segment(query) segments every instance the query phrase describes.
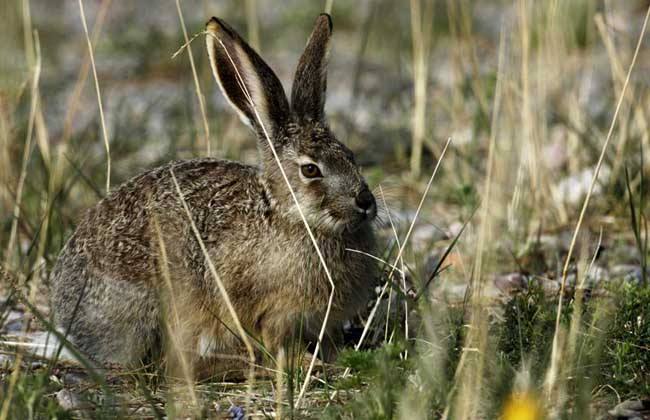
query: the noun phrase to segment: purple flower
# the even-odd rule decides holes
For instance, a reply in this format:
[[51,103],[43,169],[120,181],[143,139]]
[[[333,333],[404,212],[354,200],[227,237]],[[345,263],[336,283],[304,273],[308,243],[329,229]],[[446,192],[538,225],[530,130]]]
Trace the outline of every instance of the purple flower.
[[245,418],[245,413],[242,407],[234,405],[230,407],[228,412],[229,412],[231,418],[235,420],[244,420]]

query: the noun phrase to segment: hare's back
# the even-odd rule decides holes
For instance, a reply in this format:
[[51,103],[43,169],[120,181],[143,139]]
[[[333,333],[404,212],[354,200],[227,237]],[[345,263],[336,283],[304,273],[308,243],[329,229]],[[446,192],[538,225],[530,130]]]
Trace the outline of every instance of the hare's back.
[[[183,203],[188,206],[194,223],[205,237],[238,222],[238,219],[255,209],[264,193],[257,176],[257,168],[239,163],[215,159],[205,158],[172,162],[146,172],[127,181],[92,208],[88,210],[64,249],[57,263],[59,271],[67,265],[74,265],[76,260],[83,260],[89,270],[132,281],[147,280],[156,272],[160,242],[164,243],[168,253],[173,255],[175,249],[193,247],[194,237],[191,231],[191,224]],[[182,193],[181,200],[174,178]]]

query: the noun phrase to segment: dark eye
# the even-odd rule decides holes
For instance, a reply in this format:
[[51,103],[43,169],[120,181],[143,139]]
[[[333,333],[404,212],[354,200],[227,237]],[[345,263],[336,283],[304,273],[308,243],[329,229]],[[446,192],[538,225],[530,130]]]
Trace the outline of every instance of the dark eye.
[[306,164],[301,166],[301,172],[304,177],[309,178],[322,178],[322,174],[320,170],[317,165],[313,164]]

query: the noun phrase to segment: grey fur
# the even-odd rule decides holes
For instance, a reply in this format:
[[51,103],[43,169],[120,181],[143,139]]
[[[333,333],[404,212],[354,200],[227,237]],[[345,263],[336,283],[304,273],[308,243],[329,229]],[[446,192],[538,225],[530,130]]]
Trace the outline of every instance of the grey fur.
[[[149,353],[163,353],[170,348],[165,342],[171,304],[178,309],[183,348],[197,362],[201,348],[213,354],[241,354],[241,344],[194,234],[171,178],[174,172],[202,239],[245,329],[261,340],[273,352],[278,352],[300,324],[304,326],[303,337],[313,342],[317,336],[330,292],[329,283],[258,123],[249,121],[259,136],[261,167],[208,158],[172,162],[133,178],[88,210],[62,251],[51,275],[51,300],[55,323],[81,350],[96,361],[136,364]],[[261,91],[262,103],[255,104],[271,127],[272,141],[325,258],[336,285],[326,353],[332,357],[342,322],[364,306],[377,272],[371,259],[345,249],[349,247],[373,253],[375,242],[371,223],[376,213],[374,202],[365,212],[355,205],[355,197],[369,190],[356,165],[351,151],[335,139],[321,113],[309,113],[320,118],[306,118],[291,111],[276,76],[230,27],[213,17],[207,26],[235,56],[235,63],[253,63],[241,68],[249,88]],[[327,46],[312,43],[328,43],[332,26],[322,24],[320,16],[300,64],[319,67],[312,81],[302,72],[294,93],[321,84]],[[215,49],[211,54],[220,85],[238,111],[251,120],[251,106],[240,99],[232,69],[224,69],[230,62],[223,59],[224,49],[208,41]],[[305,159],[319,166],[323,179],[306,179],[300,172]],[[314,98],[312,102],[321,108],[324,98]]]

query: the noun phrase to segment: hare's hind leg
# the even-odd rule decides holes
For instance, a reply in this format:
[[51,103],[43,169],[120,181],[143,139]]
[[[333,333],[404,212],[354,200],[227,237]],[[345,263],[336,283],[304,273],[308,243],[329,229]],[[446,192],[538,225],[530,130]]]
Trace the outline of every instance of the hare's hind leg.
[[98,276],[92,274],[84,267],[63,264],[62,268],[54,271],[51,284],[51,303],[55,323],[60,332],[89,358],[101,363],[116,363],[128,366],[136,365],[151,352],[156,352],[155,346],[160,336],[157,298],[154,289],[148,286],[112,278],[108,275]]

